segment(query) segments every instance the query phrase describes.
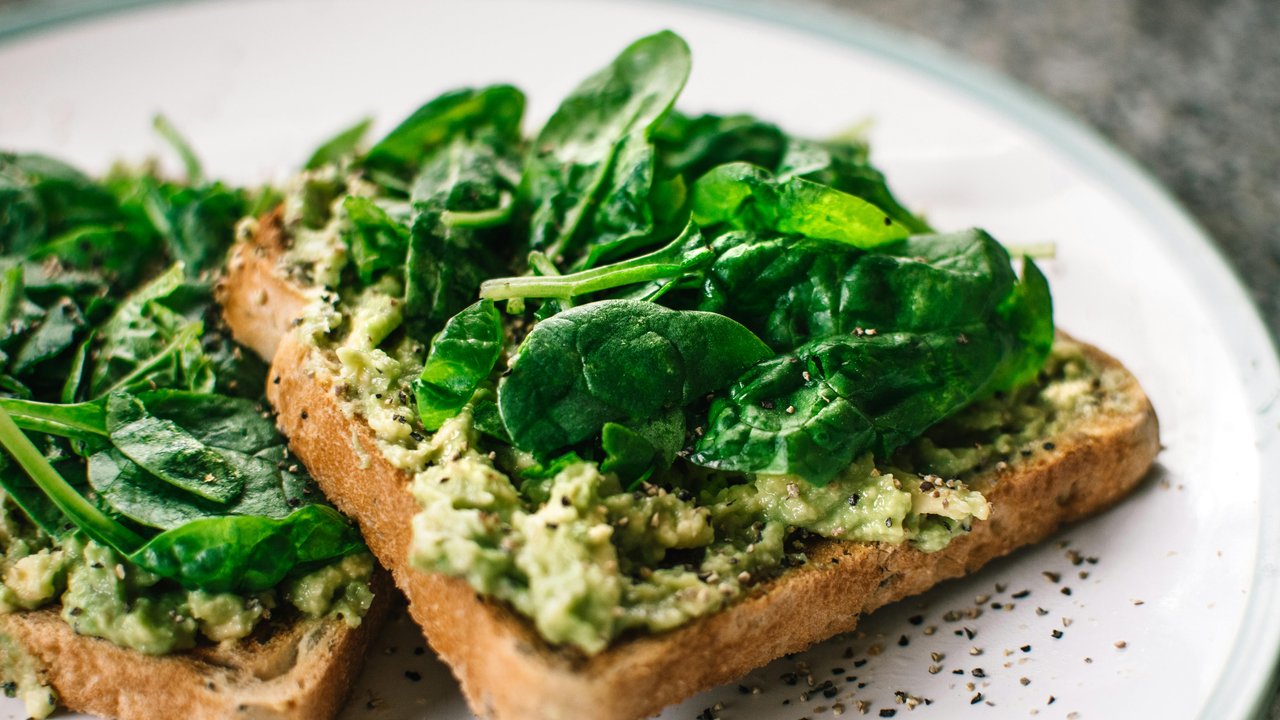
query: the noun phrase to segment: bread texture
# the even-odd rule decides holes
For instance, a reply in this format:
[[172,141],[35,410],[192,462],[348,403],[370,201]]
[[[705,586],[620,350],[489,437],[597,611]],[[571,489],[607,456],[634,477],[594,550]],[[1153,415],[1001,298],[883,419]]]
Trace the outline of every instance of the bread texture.
[[146,655],[99,638],[77,634],[61,617],[58,607],[0,615],[0,636],[20,648],[34,664],[36,677],[56,692],[59,704],[73,710],[113,718],[182,718],[189,720],[240,718],[259,720],[309,720],[334,717],[343,704],[372,637],[384,621],[393,591],[383,573],[375,572],[375,600],[357,629],[336,618],[267,621],[246,639],[203,646],[185,652],[160,656]]
[[[810,562],[758,587],[725,610],[664,633],[625,637],[591,658],[546,644],[525,620],[501,603],[479,596],[464,580],[417,571],[408,565],[412,516],[419,510],[407,487],[411,478],[381,457],[371,428],[346,414],[331,382],[308,357],[317,350],[287,330],[304,306],[304,293],[275,268],[285,245],[279,215],[264,218],[254,239],[236,246],[220,296],[232,332],[273,364],[267,391],[292,448],[336,505],[358,522],[371,550],[393,575],[432,648],[450,665],[474,711],[485,718],[562,720],[591,717],[639,720],[692,694],[736,678],[772,660],[854,628],[860,615],[970,572],[1016,548],[1038,542],[1064,526],[1113,504],[1139,484],[1159,450],[1157,417],[1137,381],[1126,372],[1115,391],[1124,396],[1131,411],[1096,414],[1051,438],[1054,448],[975,485],[991,501],[993,515],[940,551],[926,554],[907,545],[823,541],[808,548]],[[1119,369],[1118,361],[1089,346],[1084,353],[1096,365]]]

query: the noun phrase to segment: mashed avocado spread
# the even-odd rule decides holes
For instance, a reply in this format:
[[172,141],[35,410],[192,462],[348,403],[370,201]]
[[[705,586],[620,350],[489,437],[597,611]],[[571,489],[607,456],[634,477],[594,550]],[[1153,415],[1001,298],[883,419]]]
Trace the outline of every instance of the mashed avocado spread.
[[[357,628],[373,599],[369,584],[374,562],[368,553],[352,554],[326,566],[289,579],[273,590],[249,595],[185,590],[119,557],[113,550],[84,538],[78,531],[57,540],[40,531],[0,490],[0,583],[0,614],[60,604],[60,615],[77,633],[100,637],[147,654],[160,655],[193,647],[202,639],[216,642],[237,640],[248,636],[260,622],[271,619],[273,612],[296,613],[309,618],[336,616]],[[24,699],[28,713],[37,719],[47,716],[57,704],[51,689],[40,683],[35,662],[13,641],[0,632],[0,647],[6,694]]]
[[1065,423],[1110,401],[1106,383],[1074,345],[1059,342],[1037,380],[975,403],[884,459],[864,454],[823,486],[792,475],[719,472],[680,461],[630,487],[592,460],[541,464],[533,456],[479,431],[476,413],[492,397],[504,360],[463,410],[432,434],[422,427],[413,405],[413,382],[423,366],[426,346],[403,329],[402,281],[389,273],[363,288],[336,292],[346,261],[341,197],[327,214],[305,210],[332,187],[332,169],[303,176],[286,220],[293,242],[284,267],[313,288],[314,302],[300,331],[323,352],[313,353],[314,370],[333,377],[349,414],[370,424],[385,459],[415,476],[410,489],[422,509],[413,522],[412,565],[421,570],[465,578],[478,592],[503,600],[531,620],[544,639],[592,654],[623,633],[664,631],[720,609],[751,592],[756,585],[804,563],[807,544],[823,538],[912,545],[926,552],[937,551],[991,513],[981,487],[966,484],[974,478],[995,476],[1041,450],[1039,441]]

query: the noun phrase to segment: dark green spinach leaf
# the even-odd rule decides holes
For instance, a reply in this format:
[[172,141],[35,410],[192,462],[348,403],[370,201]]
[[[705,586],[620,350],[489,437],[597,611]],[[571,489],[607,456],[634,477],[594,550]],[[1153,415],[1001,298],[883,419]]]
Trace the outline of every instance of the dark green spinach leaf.
[[654,214],[649,195],[654,191],[655,151],[648,137],[673,104],[687,80],[691,61],[688,46],[674,33],[662,32],[640,39],[624,50],[612,63],[580,84],[561,104],[534,141],[521,186],[521,200],[530,217],[530,245],[558,262],[582,268],[630,249],[654,232]]
[[498,389],[500,414],[515,446],[541,456],[598,435],[606,422],[632,425],[688,405],[708,393],[724,387],[746,368],[771,355],[769,348],[742,326],[723,316],[709,313],[672,311],[652,303],[611,299],[566,310],[538,324],[526,338]]
[[466,405],[481,384],[492,372],[501,354],[504,334],[501,317],[491,301],[483,300],[468,307],[450,319],[432,341],[429,353],[419,377],[414,385],[418,413],[425,429],[434,431]]

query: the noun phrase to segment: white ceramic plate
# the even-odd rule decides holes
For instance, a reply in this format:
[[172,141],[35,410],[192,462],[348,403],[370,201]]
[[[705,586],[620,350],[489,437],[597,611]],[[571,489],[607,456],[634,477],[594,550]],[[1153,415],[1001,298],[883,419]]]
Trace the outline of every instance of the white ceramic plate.
[[[0,49],[0,147],[51,152],[94,170],[162,150],[149,128],[152,114],[162,110],[190,137],[213,175],[246,182],[281,178],[304,159],[317,141],[362,115],[375,114],[384,130],[422,101],[453,86],[510,80],[529,93],[531,120],[539,123],[574,84],[639,35],[668,26],[681,32],[695,49],[694,73],[681,103],[687,110],[752,111],[798,132],[821,136],[873,117],[875,154],[903,198],[943,228],[982,225],[1007,243],[1056,241],[1059,257],[1044,264],[1054,288],[1060,326],[1120,357],[1142,380],[1159,411],[1165,445],[1157,469],[1131,500],[1049,542],[867,619],[860,632],[771,665],[665,713],[663,718],[691,718],[720,703],[719,717],[772,719],[857,714],[861,700],[873,718],[908,712],[907,695],[926,701],[910,717],[1246,717],[1265,704],[1280,634],[1276,563],[1280,548],[1275,471],[1280,470],[1280,370],[1257,314],[1204,235],[1134,166],[1064,116],[1007,84],[912,41],[843,20],[756,11],[756,17],[677,3],[495,0],[450,3],[267,0],[171,5],[111,15],[10,38]],[[406,621],[391,627],[358,684],[346,718],[469,718],[454,683]],[[7,700],[0,713],[22,718],[21,708]]]

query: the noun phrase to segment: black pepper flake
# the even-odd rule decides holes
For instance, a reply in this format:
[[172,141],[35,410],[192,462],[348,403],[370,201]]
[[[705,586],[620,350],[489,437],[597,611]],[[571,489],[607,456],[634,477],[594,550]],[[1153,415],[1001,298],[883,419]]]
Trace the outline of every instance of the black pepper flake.
[[419,682],[423,679],[421,673],[413,670],[406,670],[403,675],[408,679],[413,682]]
[[1023,653],[1027,653],[1031,651],[1032,647],[1031,645],[1023,645],[1020,649]]
[[415,647],[413,651],[414,655],[420,656],[425,654],[425,646],[419,646]]
[[852,507],[856,507],[860,500],[860,494],[856,492],[850,496],[848,500],[848,504]]
[[300,418],[304,421],[308,420],[309,416],[308,412],[306,410],[302,410],[300,414]]
[[745,685],[739,684],[737,687],[739,693],[741,694],[748,695],[752,693],[751,688]]
[[970,673],[976,678],[985,678],[986,674],[983,668],[974,668]]
[[1072,596],[1072,591],[1070,587],[1065,587],[1065,586],[1060,589],[1061,594],[1068,596]]
[[883,221],[885,226],[887,227],[892,225],[892,221],[890,217],[886,216]]
[[855,668],[860,668],[866,665],[867,661],[865,658],[860,660],[856,660],[853,664]]
[[273,384],[278,385],[281,383],[281,377],[280,375],[276,375],[273,379]]
[[897,643],[899,647],[905,647],[909,645],[910,639],[905,635],[901,635]]
[[842,675],[845,673],[845,669],[840,667],[836,667],[831,669],[831,675]]
[[759,403],[763,409],[772,410],[776,407],[774,401],[764,400]]
[[1056,445],[1052,442],[1045,442],[1042,446],[1045,451],[1052,451],[1056,449]]
[[963,628],[964,633],[969,640],[973,640],[976,635],[976,631],[966,627]]
[[1047,702],[1048,705],[1053,705],[1056,700],[1055,696],[1051,695],[1050,695]]
[[891,718],[896,716],[898,710],[891,708],[883,708],[879,710],[879,717],[886,718]]
[[1055,629],[1051,632],[1051,636],[1055,639],[1059,639],[1063,637],[1063,631]]
[[1029,596],[1031,592],[1028,588],[1010,595],[1013,599],[1023,599]]
[[981,692],[977,693],[971,698],[970,703],[972,705],[980,703],[984,699],[984,695]]
[[907,619],[913,625],[918,626],[922,624],[924,620],[923,615],[914,615]]

